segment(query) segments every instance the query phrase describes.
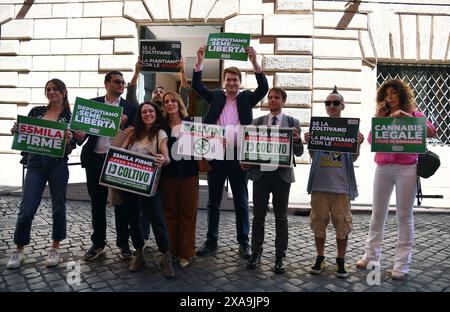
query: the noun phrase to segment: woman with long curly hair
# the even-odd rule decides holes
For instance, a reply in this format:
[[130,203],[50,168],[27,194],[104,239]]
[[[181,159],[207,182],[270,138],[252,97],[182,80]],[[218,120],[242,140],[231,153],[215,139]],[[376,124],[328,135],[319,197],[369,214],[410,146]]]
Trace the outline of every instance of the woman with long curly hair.
[[[163,254],[161,261],[164,271],[165,277],[174,277],[175,275],[171,261],[170,244],[167,228],[164,218],[160,194],[159,189],[154,196],[150,197],[139,195],[129,192],[123,191],[122,196],[128,221],[130,228],[130,232],[133,245],[136,250],[136,255],[133,259],[130,265],[130,271],[134,272],[140,270],[145,261],[143,252],[144,242],[143,231],[141,228],[141,211],[143,220],[142,225],[147,227],[150,221],[159,251]],[[160,167],[169,163],[170,161],[167,144],[167,136],[163,128],[164,120],[158,105],[151,102],[144,102],[139,107],[134,129],[130,127],[124,130],[129,135],[122,145],[122,147],[134,152],[155,157],[156,164]]]
[[[418,154],[394,153],[385,153],[377,152],[375,156],[376,167],[373,190],[373,204],[370,227],[365,246],[365,254],[356,264],[357,268],[366,269],[370,261],[379,262],[381,255],[381,245],[383,238],[385,222],[388,214],[388,208],[391,195],[394,188],[396,189],[396,211],[398,230],[398,236],[393,269],[390,277],[395,280],[403,280],[410,267],[412,256],[412,249],[414,241],[414,229],[413,206],[417,190],[416,191],[417,166]],[[396,118],[413,117],[425,117],[422,113],[417,110],[411,89],[402,80],[394,79],[385,82],[377,91],[376,117],[392,117]],[[427,126],[426,133],[427,137],[433,137],[436,133],[434,126],[427,120]],[[371,133],[367,139],[371,144]]]

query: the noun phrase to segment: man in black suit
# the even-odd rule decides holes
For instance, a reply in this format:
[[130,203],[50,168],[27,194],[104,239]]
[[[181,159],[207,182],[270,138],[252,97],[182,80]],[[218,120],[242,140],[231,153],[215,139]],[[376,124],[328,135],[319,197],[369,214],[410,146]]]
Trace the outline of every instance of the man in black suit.
[[236,143],[240,125],[249,125],[252,121],[252,109],[266,94],[268,90],[268,82],[257,61],[255,50],[251,46],[246,49],[249,60],[253,66],[258,86],[254,91],[246,90],[240,91],[239,88],[242,81],[241,73],[237,67],[231,67],[224,69],[223,76],[225,91],[221,89],[209,90],[202,82],[202,68],[205,55],[205,47],[200,47],[197,53],[197,59],[193,74],[192,87],[209,105],[208,110],[202,122],[227,127],[227,133],[231,132],[231,140],[227,140],[227,156],[225,160],[214,160],[210,161],[211,170],[208,174],[208,191],[209,195],[208,206],[208,226],[207,239],[202,249],[197,252],[197,256],[207,256],[215,253],[217,248],[220,208],[225,180],[228,176],[232,190],[236,219],[237,240],[239,244],[239,253],[242,258],[248,259],[251,254],[248,235],[249,231],[248,192],[247,185],[248,179],[246,170],[241,169],[237,155]]
[[[88,251],[84,255],[85,260],[93,260],[105,252],[106,240],[106,209],[108,190],[105,186],[99,185],[99,180],[105,157],[113,138],[111,138],[88,135],[82,131],[75,131],[75,137],[80,145],[87,139],[82,149],[81,156],[81,161],[82,167],[86,169],[87,186],[89,195],[91,199],[92,222],[93,232],[91,236],[92,245]],[[122,73],[118,71],[111,71],[105,77],[104,83],[107,95],[92,99],[92,100],[110,105],[121,106],[123,110],[120,123],[120,128],[125,128],[133,124],[137,110],[137,106],[124,100],[121,96],[124,90],[125,84]],[[117,236],[116,243],[120,250],[119,256],[125,260],[131,259],[132,255],[130,250],[128,241],[129,237],[128,224],[123,206],[118,204],[115,209],[116,232]]]

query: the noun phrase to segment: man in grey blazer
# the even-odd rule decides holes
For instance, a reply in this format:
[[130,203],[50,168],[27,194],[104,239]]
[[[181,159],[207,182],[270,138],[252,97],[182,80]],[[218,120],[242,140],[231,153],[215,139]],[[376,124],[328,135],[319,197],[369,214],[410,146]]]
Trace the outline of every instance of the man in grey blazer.
[[[253,182],[253,212],[252,237],[251,244],[252,254],[248,261],[247,266],[248,269],[254,269],[259,266],[263,249],[265,216],[267,212],[270,193],[272,193],[273,198],[272,203],[274,208],[276,233],[275,240],[276,256],[274,272],[283,274],[286,270],[285,263],[285,258],[288,242],[288,225],[287,216],[289,196],[291,183],[295,181],[293,168],[282,167],[274,168],[265,168],[261,166],[249,168],[249,177]],[[282,109],[286,101],[287,95],[283,89],[275,87],[268,92],[268,105],[270,112],[269,114],[253,120],[252,125],[261,125],[273,127],[294,127],[293,138],[294,144],[293,151],[296,156],[302,155],[303,151],[303,145],[300,136],[301,129],[298,120],[282,113]]]

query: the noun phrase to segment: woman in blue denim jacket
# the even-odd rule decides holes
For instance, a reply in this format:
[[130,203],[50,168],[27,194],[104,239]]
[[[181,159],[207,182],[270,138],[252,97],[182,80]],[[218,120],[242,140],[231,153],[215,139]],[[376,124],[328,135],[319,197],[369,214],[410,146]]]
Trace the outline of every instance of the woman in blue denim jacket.
[[[52,232],[52,238],[53,242],[46,259],[46,264],[48,267],[57,266],[61,261],[58,250],[61,241],[66,238],[66,191],[69,174],[67,162],[68,160],[68,155],[76,145],[71,131],[68,128],[65,133],[67,143],[64,157],[52,157],[32,153],[24,155],[24,160],[20,162],[27,165],[27,171],[23,188],[22,197],[14,235],[14,242],[16,245],[16,249],[12,254],[7,264],[7,269],[14,269],[20,267],[22,261],[25,257],[24,252],[24,247],[30,243],[30,237],[32,222],[35,215],[40,204],[45,185],[48,181],[52,202],[52,215],[53,219]],[[49,102],[47,106],[34,107],[27,116],[32,117],[61,122],[69,123],[71,116],[70,107],[68,101],[66,85],[60,79],[52,79],[45,84],[45,94]],[[10,132],[13,134],[17,131],[17,124],[16,122]]]

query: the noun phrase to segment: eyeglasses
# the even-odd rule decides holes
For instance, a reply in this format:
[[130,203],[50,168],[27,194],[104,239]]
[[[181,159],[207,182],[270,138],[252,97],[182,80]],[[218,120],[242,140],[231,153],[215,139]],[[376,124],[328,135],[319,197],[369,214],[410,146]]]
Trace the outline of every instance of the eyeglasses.
[[326,104],[324,105],[328,107],[329,106],[332,104],[334,104],[332,105],[336,107],[339,106],[341,103],[341,101],[337,100],[331,101],[327,100],[323,102]]
[[123,80],[112,80],[111,82],[115,83],[116,84],[120,84],[124,85],[127,83]]

